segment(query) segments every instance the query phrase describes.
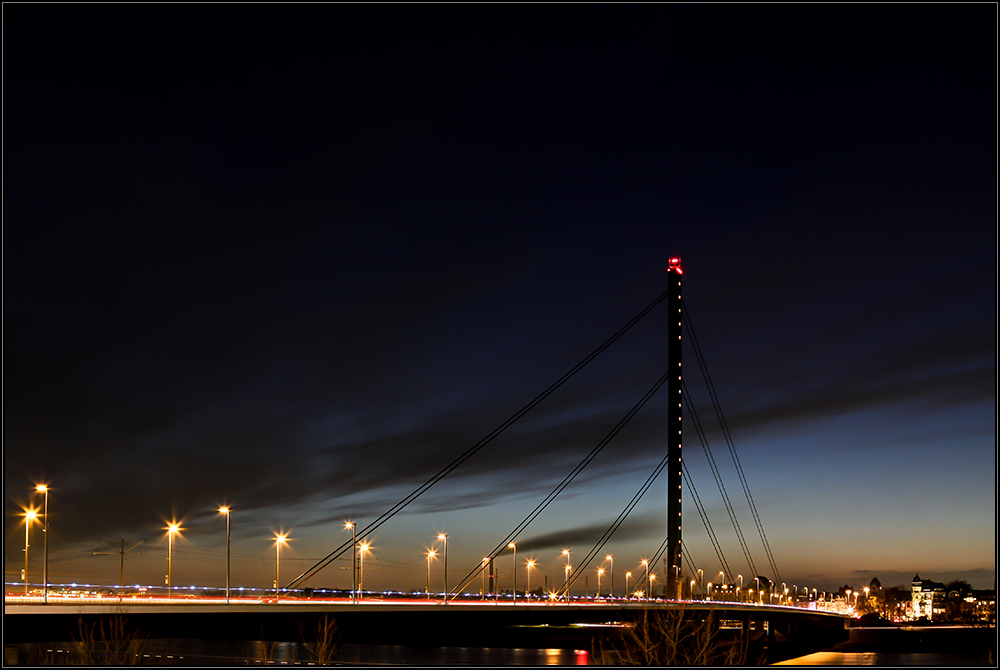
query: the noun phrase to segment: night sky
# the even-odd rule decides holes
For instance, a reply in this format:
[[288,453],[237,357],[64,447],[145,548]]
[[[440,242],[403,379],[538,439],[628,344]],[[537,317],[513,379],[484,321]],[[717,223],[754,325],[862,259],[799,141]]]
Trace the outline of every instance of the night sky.
[[[127,583],[163,584],[167,520],[184,520],[174,557],[173,584],[225,584],[225,523],[216,508],[233,505],[233,585],[271,587],[275,531],[291,534],[280,568],[285,582],[349,538],[344,520],[366,524],[479,440],[577,363],[665,290],[667,258],[683,258],[685,299],[783,582],[814,587],[909,584],[912,575],[994,588],[996,544],[996,6],[991,4],[734,6],[54,5],[7,4],[4,13],[4,401],[5,581],[17,581],[23,558],[23,506],[42,502],[33,485],[50,484],[51,580],[117,584],[119,562],[99,541],[145,543],[126,562]],[[448,532],[451,582],[468,572],[580,461],[667,368],[664,304],[568,384],[373,535],[365,588],[424,588],[427,548]],[[665,400],[661,393],[518,539],[519,582],[528,556],[539,559],[532,586],[562,577],[562,548],[582,558],[641,485],[665,451]],[[602,552],[615,554],[616,587],[665,536],[663,477]],[[714,421],[689,343],[685,347],[686,378],[760,574],[772,576],[724,441]],[[701,448],[692,430],[685,435],[685,459],[733,571],[750,576]],[[721,569],[686,490],[684,542],[707,576]],[[347,556],[310,581],[310,586],[350,586]],[[31,571],[40,579],[41,533],[32,528]],[[510,587],[510,555],[498,559],[502,586]]]

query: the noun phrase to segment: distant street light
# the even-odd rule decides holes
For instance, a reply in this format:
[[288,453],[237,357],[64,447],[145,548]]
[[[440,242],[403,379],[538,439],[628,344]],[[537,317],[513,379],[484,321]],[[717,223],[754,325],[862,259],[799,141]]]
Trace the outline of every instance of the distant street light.
[[367,541],[362,541],[359,547],[359,570],[358,593],[358,600],[363,599],[363,571],[364,557],[365,553],[369,551],[370,545]]
[[741,598],[741,594],[743,590],[743,577],[740,573],[738,576],[739,582],[739,586],[737,592],[737,601],[742,602]]
[[168,598],[172,597],[172,546],[174,534],[179,532],[181,529],[179,524],[175,522],[170,522],[167,527],[168,535],[168,565],[167,582]]
[[704,576],[703,569],[697,569],[698,577],[698,585],[699,589],[704,596]]
[[626,599],[630,600],[631,596],[629,592],[629,580],[633,574],[627,571],[625,575],[625,595]]
[[230,604],[230,593],[231,559],[231,535],[230,531],[231,517],[231,509],[227,506],[222,506],[218,511],[226,516],[227,540],[226,582],[226,603]]
[[276,567],[275,590],[276,603],[279,597],[280,575],[280,548],[287,540],[287,535],[283,533],[275,534],[276,556]]
[[443,541],[444,550],[443,551],[444,575],[444,604],[448,605],[448,580],[447,576],[448,562],[448,535],[443,533],[438,535],[438,539]]
[[488,569],[488,565],[490,561],[489,557],[484,557],[482,563],[483,563],[482,574],[483,583],[482,590],[482,600],[485,601],[487,589],[486,584],[486,580]]
[[643,569],[647,575],[650,574],[648,560],[644,559],[640,562],[643,567]]
[[707,599],[712,602],[712,589],[713,583],[708,581],[707,586]]
[[529,560],[526,562],[527,576],[526,597],[530,602],[530,576],[532,567],[536,564],[534,560]]
[[49,489],[46,484],[38,484],[35,488],[36,491],[44,494],[43,513],[43,532],[44,536],[43,545],[43,603],[47,604],[47,599],[49,587],[48,568],[48,544],[49,536],[48,493]]
[[601,598],[601,589],[602,577],[605,571],[605,568],[598,568],[597,571],[598,579],[597,598]]
[[610,597],[613,598],[614,596],[614,567],[613,555],[608,555],[605,559],[611,562],[610,571]]
[[345,529],[350,528],[352,531],[352,603],[356,604],[357,600],[358,586],[358,571],[357,550],[356,527],[356,523],[352,522],[345,522]]
[[29,590],[28,581],[28,564],[29,532],[31,522],[37,519],[39,513],[34,508],[25,509],[25,543],[24,547],[25,563],[23,578],[24,584],[24,592],[25,596],[28,596]]
[[430,597],[430,583],[431,561],[434,556],[436,556],[436,550],[430,549],[427,553],[427,578],[426,597],[429,601]]
[[566,588],[565,591],[564,598],[567,603],[569,602],[569,586],[570,564],[570,551],[567,549],[563,549],[562,554],[566,556],[565,577]]
[[508,544],[508,548],[512,548],[513,552],[513,573],[512,577],[513,583],[513,604],[516,605],[516,544],[512,542]]

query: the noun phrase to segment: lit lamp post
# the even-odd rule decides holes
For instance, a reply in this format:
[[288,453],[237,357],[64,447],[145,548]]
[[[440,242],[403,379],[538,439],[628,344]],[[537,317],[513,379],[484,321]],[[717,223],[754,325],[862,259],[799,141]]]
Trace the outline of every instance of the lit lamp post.
[[566,584],[565,597],[566,602],[568,603],[569,585],[570,563],[570,552],[567,548],[562,551],[562,554],[566,556],[565,577]]
[[508,548],[512,548],[513,552],[513,567],[512,571],[513,573],[512,577],[513,583],[513,604],[516,605],[516,544],[512,542],[508,544]]
[[649,595],[649,599],[652,600],[654,599],[653,585],[653,581],[656,579],[656,575],[650,570],[648,581]]
[[168,534],[168,563],[167,582],[168,598],[172,597],[172,546],[174,534],[180,532],[180,526],[176,522],[168,524],[167,528]]
[[357,553],[356,524],[353,522],[345,522],[345,529],[352,529],[352,603],[356,604],[358,588],[358,574]]
[[868,599],[870,591],[870,587],[864,587],[863,589],[865,593],[866,597],[866,609],[868,604]]
[[530,576],[532,567],[536,564],[534,560],[528,560],[526,563],[527,580],[526,593],[526,598],[530,601]]
[[230,604],[230,593],[231,557],[231,535],[230,531],[231,513],[231,509],[227,506],[223,506],[218,511],[226,517],[227,539],[226,583],[226,603]]
[[602,581],[602,577],[605,571],[604,568],[598,568],[597,571],[598,579],[597,598],[600,598],[601,586]]
[[48,486],[45,484],[38,484],[35,488],[36,491],[44,494],[43,513],[43,596],[43,603],[47,604],[47,599],[49,583],[48,572],[48,541],[49,537],[48,510]]
[[447,578],[448,558],[447,550],[448,544],[448,535],[443,533],[438,535],[438,539],[443,541],[444,583],[444,604],[447,605],[448,601],[448,582]]
[[629,592],[629,581],[633,573],[627,571],[625,575],[625,593],[626,599],[631,599],[631,596]]
[[712,599],[712,589],[713,583],[708,581],[707,586],[707,598],[710,602]]
[[363,566],[365,553],[369,551],[370,545],[367,541],[362,541],[359,547],[359,569],[358,592],[358,598],[359,600],[363,598]]
[[703,569],[697,569],[698,577],[698,585],[699,589],[704,597],[704,576]]
[[486,580],[488,569],[488,565],[490,560],[488,557],[484,557],[482,563],[483,563],[482,574],[483,583],[482,590],[482,600],[485,601],[487,588],[486,584]]
[[743,590],[743,577],[740,573],[738,576],[739,582],[739,586],[737,592],[737,601],[742,602],[741,598],[741,594]]
[[606,556],[606,560],[611,563],[610,568],[610,581],[609,594],[612,599],[614,596],[614,584],[613,555]]
[[692,579],[690,582],[690,591],[691,599],[694,600],[695,598],[695,590],[696,580]]
[[287,540],[287,535],[283,533],[280,533],[275,535],[276,553],[276,567],[275,590],[276,603],[279,596],[280,572],[280,548]]
[[35,509],[32,508],[25,510],[25,543],[24,547],[25,559],[25,564],[23,577],[24,585],[24,593],[26,597],[29,591],[28,580],[28,559],[29,537],[29,530],[31,522],[37,519],[38,513]]
[[644,559],[642,561],[641,559],[641,564],[646,572],[648,574],[649,574],[648,565],[648,560]]
[[431,561],[434,556],[436,556],[436,550],[430,549],[427,553],[427,578],[426,597],[429,601],[430,595],[429,591],[430,585]]

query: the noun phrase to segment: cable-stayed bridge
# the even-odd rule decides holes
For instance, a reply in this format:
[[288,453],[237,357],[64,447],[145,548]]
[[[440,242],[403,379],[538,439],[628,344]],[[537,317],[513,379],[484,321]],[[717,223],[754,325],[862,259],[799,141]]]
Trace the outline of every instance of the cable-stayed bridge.
[[[62,617],[97,616],[116,607],[166,631],[204,633],[203,626],[192,623],[207,616],[224,617],[235,628],[267,620],[276,628],[323,613],[335,613],[346,630],[362,631],[376,625],[398,629],[408,615],[430,616],[455,630],[469,629],[469,613],[481,625],[488,620],[499,626],[593,624],[626,621],[649,609],[710,609],[750,632],[755,625],[772,637],[780,628],[787,637],[796,628],[814,630],[842,627],[843,611],[825,611],[825,604],[808,592],[792,601],[783,582],[698,340],[691,314],[682,301],[683,269],[676,257],[667,265],[667,289],[600,345],[511,416],[364,527],[350,525],[351,537],[275,592],[272,598],[231,598],[227,584],[226,598],[121,598],[117,603],[53,600],[38,606],[28,597],[6,613],[46,615],[50,622]],[[359,538],[373,533],[480,452],[579,373],[657,308],[667,309],[667,368],[606,434],[529,513],[485,551],[481,564],[449,582],[445,552],[445,590],[432,599],[374,597],[359,588]],[[622,510],[572,570],[567,567],[562,584],[541,600],[516,589],[501,601],[493,584],[479,592],[475,585],[501,553],[516,547],[520,537],[658,393],[666,395],[666,440],[662,456]],[[606,592],[595,598],[571,596],[571,588],[586,572],[658,478],[666,474],[665,535],[660,546],[622,596]],[[754,528],[744,532],[734,500],[725,484],[700,414],[691,399],[682,358],[685,342],[694,359],[737,476]],[[708,464],[739,549],[727,554],[683,458],[685,426],[691,426]],[[683,493],[685,486],[722,571],[714,593],[705,590],[704,571],[683,541]],[[308,584],[327,567],[346,556],[353,566],[353,588],[338,598],[310,597]],[[8,632],[30,636],[25,618],[7,618]],[[656,598],[653,572],[661,559],[664,565],[665,586]],[[755,535],[763,551],[754,556]],[[469,585],[482,598],[470,596]],[[178,625],[177,615],[188,622]]]

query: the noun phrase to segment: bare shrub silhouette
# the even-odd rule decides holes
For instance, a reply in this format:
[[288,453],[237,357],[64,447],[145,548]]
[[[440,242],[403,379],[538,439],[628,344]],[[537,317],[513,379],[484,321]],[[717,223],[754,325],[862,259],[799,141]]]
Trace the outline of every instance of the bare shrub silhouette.
[[600,642],[592,657],[593,663],[601,665],[671,665],[696,666],[747,665],[749,657],[748,635],[742,633],[731,637],[721,633],[717,614],[712,611],[673,608],[662,610],[645,610],[640,618],[627,631],[621,639],[609,645]]

